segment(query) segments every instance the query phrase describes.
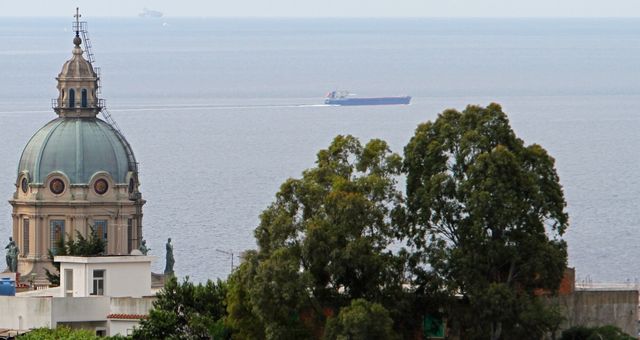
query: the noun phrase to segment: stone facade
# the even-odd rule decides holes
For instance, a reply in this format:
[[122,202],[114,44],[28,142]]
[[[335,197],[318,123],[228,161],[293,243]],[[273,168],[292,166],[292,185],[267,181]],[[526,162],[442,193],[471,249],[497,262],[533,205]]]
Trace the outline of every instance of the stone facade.
[[558,303],[563,309],[566,320],[561,329],[565,329],[577,326],[582,326],[593,327],[598,326],[613,325],[619,328],[626,333],[634,337],[638,335],[638,308],[639,294],[637,290],[576,290],[572,294],[558,297]]

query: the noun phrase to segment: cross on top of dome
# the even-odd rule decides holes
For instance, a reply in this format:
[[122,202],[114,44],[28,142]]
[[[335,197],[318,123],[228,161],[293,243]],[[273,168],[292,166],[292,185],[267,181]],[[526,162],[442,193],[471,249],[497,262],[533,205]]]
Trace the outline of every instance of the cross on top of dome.
[[[79,12],[79,7],[77,7],[76,10],[76,14],[74,16],[76,19],[76,23],[78,28],[79,22],[79,18],[80,20],[81,14]],[[79,34],[79,30],[77,30],[76,32],[77,36]]]
[[80,29],[80,23],[79,18],[80,20],[81,15],[79,12],[79,7],[76,8],[76,14],[73,16],[76,18],[75,27],[76,31],[76,35],[73,41],[76,46],[79,47],[81,46],[82,40],[79,35]]

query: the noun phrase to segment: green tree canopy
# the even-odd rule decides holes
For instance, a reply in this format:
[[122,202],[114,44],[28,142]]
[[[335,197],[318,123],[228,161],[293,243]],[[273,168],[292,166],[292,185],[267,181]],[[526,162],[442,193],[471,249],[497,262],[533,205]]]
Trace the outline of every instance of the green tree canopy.
[[255,232],[259,250],[247,254],[243,263],[233,275],[229,301],[230,321],[238,338],[299,339],[321,335],[326,316],[338,311],[341,307],[348,306],[352,300],[361,298],[381,304],[389,309],[391,313],[403,314],[406,320],[412,316],[400,311],[405,306],[402,285],[404,281],[405,257],[388,250],[397,233],[391,217],[403,198],[396,188],[396,177],[400,172],[402,163],[399,155],[391,153],[386,143],[380,140],[372,140],[363,146],[353,136],[337,136],[327,149],[321,150],[317,156],[317,166],[303,172],[302,178],[287,180],[281,187],[274,202],[262,213],[260,223]]
[[[500,106],[492,103],[489,107],[468,106],[464,111],[448,110],[440,114],[436,120],[419,125],[414,136],[406,147],[404,166],[407,176],[407,225],[405,235],[416,251],[412,253],[417,286],[438,285],[439,290],[448,292],[453,301],[446,306],[451,319],[460,321],[465,338],[507,338],[524,327],[532,309],[544,314],[545,309],[536,304],[535,292],[541,288],[551,292],[557,290],[567,263],[566,243],[560,238],[569,224],[562,190],[553,160],[540,145],[525,145],[521,139],[517,138]],[[523,332],[533,338],[539,338],[540,331],[532,327]]]
[[167,276],[164,288],[159,292],[147,319],[142,320],[139,327],[134,330],[133,339],[226,339],[230,337],[229,331],[224,327],[224,320],[226,316],[226,307],[227,284],[219,280],[215,283],[210,280],[205,284],[195,284],[189,281],[188,277],[180,284],[175,276]]
[[123,336],[101,337],[95,335],[95,331],[82,329],[72,329],[64,326],[60,326],[54,329],[44,328],[35,329],[23,335],[18,336],[17,339],[22,340],[63,340],[61,339],[70,340],[114,340],[127,339]]
[[325,334],[323,339],[328,340],[391,340],[399,338],[393,330],[393,321],[389,315],[389,313],[382,305],[375,303],[371,303],[363,299],[354,299],[349,306],[341,308],[338,315],[328,319]]

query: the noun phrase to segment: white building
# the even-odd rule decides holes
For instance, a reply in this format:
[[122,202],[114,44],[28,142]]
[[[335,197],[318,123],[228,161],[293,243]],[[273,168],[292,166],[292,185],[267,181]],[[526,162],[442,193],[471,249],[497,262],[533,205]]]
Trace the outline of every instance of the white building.
[[55,261],[60,262],[61,286],[47,289],[23,292],[12,296],[0,296],[0,311],[12,311],[8,313],[0,313],[0,327],[20,331],[42,327],[54,328],[63,325],[73,328],[94,330],[97,335],[128,335],[142,318],[146,317],[155,299],[151,279],[151,262],[156,258],[149,256],[130,255],[126,256],[77,257],[73,256],[56,256]]
[[62,288],[59,297],[79,297],[100,296],[123,297],[142,297],[151,295],[151,285],[150,266],[152,257],[146,256],[112,256],[90,257],[56,256],[55,261],[61,263],[60,274],[60,280]]

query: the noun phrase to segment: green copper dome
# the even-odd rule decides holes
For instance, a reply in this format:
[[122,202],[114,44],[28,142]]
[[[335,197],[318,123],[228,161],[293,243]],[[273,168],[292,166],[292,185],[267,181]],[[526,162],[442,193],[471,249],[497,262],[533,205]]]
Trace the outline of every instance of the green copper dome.
[[69,179],[71,184],[88,184],[93,175],[102,171],[108,172],[116,184],[126,184],[128,171],[137,171],[137,166],[132,150],[122,135],[105,122],[97,118],[75,118],[59,118],[51,121],[42,128],[33,136],[24,149],[19,165],[18,175],[28,170],[32,183],[44,183],[48,175],[55,171],[64,173]]

